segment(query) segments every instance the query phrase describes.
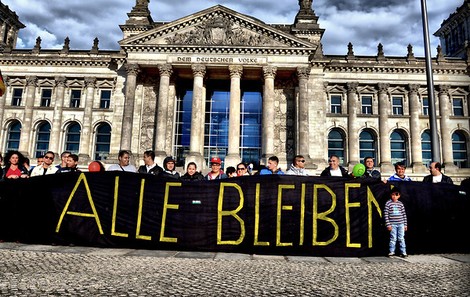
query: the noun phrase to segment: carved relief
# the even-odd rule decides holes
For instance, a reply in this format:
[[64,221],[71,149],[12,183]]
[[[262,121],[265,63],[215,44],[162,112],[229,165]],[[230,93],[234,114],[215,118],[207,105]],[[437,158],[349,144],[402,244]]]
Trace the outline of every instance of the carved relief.
[[247,29],[236,23],[232,20],[225,17],[217,15],[197,25],[184,32],[178,32],[171,36],[166,37],[165,41],[169,44],[200,45],[230,45],[234,46],[238,45],[249,46],[279,46],[283,44],[261,34]]
[[[274,132],[274,153],[278,155],[278,157],[283,156],[292,157],[295,153],[295,139],[296,135],[295,128],[295,104],[294,87],[290,88],[286,88],[282,89],[278,88],[275,89],[275,99],[274,103],[275,107]],[[290,83],[285,82],[281,85],[289,85]],[[279,85],[278,81],[275,86]]]
[[156,106],[157,102],[156,101],[157,94],[156,89],[158,89],[158,85],[154,86],[148,85],[144,87],[144,101],[142,111],[142,121],[141,132],[140,151],[143,152],[150,149],[153,149],[153,142],[155,131],[155,126]]

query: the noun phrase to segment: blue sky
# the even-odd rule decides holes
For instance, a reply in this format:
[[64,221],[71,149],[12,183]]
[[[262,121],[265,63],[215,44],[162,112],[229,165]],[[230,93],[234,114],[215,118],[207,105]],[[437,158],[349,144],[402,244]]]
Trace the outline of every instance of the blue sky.
[[[383,43],[385,56],[406,56],[408,43],[412,45],[415,56],[424,56],[423,33],[421,19],[421,0],[313,0],[313,8],[319,20],[320,27],[326,30],[322,40],[324,54],[342,55],[347,53],[347,45],[350,41],[354,46],[354,54],[359,55],[376,55],[378,43]],[[42,38],[41,48],[46,49],[62,48],[65,37],[69,36],[71,49],[88,49],[92,47],[94,38],[99,37],[99,49],[118,49],[118,41],[122,39],[122,33],[118,25],[124,24],[130,11],[135,4],[135,0],[0,0],[18,14],[20,19],[27,27],[21,30],[17,46],[19,48],[33,48],[38,36]],[[149,8],[154,21],[171,21],[213,6],[220,4],[244,14],[255,17],[268,24],[292,24],[299,7],[298,0],[283,0],[281,6],[279,0],[205,0],[150,0]],[[432,35],[439,27],[442,22],[462,4],[464,0],[427,0],[431,49],[434,57],[439,40]]]

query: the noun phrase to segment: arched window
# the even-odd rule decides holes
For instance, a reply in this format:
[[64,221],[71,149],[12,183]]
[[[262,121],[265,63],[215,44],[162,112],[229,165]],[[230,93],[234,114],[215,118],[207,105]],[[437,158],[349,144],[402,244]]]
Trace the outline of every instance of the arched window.
[[432,147],[430,130],[426,130],[422,133],[421,137],[422,155],[422,160],[425,165],[431,164],[432,160],[432,153],[431,149]]
[[452,142],[453,156],[454,164],[456,165],[460,168],[468,168],[468,156],[467,143],[465,135],[461,132],[457,131],[452,134]]
[[19,121],[16,121],[12,122],[8,129],[6,147],[6,152],[19,149],[20,138],[21,132],[21,124]]
[[372,157],[377,163],[377,143],[375,135],[373,131],[366,129],[361,132],[359,136],[360,155],[361,163],[365,157]]
[[49,149],[50,135],[51,125],[47,122],[44,122],[40,123],[37,129],[36,147],[35,154],[35,158],[37,158],[44,155]]
[[408,165],[407,155],[408,155],[407,151],[407,147],[405,134],[403,131],[399,130],[395,130],[391,135],[390,139],[391,151],[391,156],[392,164],[394,164],[398,162],[402,162]]
[[339,129],[333,129],[329,132],[328,137],[328,156],[335,155],[339,157],[341,166],[344,162],[345,150],[345,137],[343,132]]
[[66,132],[65,149],[65,151],[70,151],[71,153],[78,154],[79,150],[80,141],[81,133],[81,129],[80,125],[76,122],[72,122],[72,123],[68,125]]
[[94,160],[104,160],[108,157],[110,150],[111,131],[111,127],[109,124],[105,123],[100,123],[96,129],[95,148]]

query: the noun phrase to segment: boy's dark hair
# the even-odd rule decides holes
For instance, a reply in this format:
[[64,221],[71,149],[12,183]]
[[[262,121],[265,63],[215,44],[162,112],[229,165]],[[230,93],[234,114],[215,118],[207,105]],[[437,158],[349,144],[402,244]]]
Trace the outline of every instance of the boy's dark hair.
[[278,164],[279,164],[279,160],[277,156],[272,156],[267,159],[275,162]]
[[395,187],[392,188],[389,193],[390,195],[394,193],[400,194],[401,196],[401,192],[399,188],[395,186]]
[[148,150],[144,152],[144,155],[147,156],[151,157],[153,161],[155,158],[155,152],[152,150]]
[[69,156],[67,157],[69,157],[76,162],[78,162],[79,158],[80,157],[76,154],[69,154]]
[[404,162],[397,162],[396,164],[395,162],[394,168],[395,166],[395,171],[398,167],[402,167],[406,169],[406,166]]

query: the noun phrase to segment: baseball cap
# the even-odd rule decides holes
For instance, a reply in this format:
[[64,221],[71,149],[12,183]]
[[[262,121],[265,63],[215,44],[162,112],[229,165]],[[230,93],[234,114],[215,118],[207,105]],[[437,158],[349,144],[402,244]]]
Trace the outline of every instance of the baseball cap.
[[218,157],[212,157],[210,161],[211,164],[221,164],[221,159]]

